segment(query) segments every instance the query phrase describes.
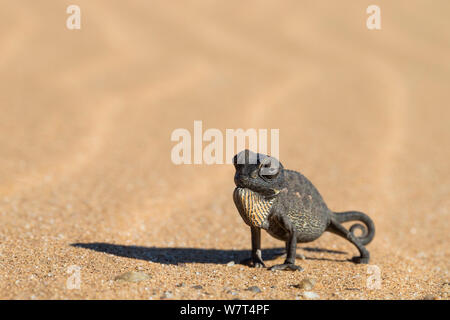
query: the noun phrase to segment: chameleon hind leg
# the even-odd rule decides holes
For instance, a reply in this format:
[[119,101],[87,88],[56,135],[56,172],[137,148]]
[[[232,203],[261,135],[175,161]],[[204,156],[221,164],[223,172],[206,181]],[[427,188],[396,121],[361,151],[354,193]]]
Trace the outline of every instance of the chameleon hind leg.
[[368,250],[361,244],[359,242],[353,234],[353,233],[348,230],[338,222],[332,219],[331,218],[330,224],[328,227],[327,231],[331,232],[342,237],[346,239],[356,246],[361,256],[356,256],[352,258],[352,262],[359,263],[365,264],[369,263],[370,258],[370,254]]
[[252,250],[251,257],[243,260],[239,263],[252,266],[256,268],[261,268],[266,267],[262,259],[261,246],[261,228],[251,227],[251,234]]

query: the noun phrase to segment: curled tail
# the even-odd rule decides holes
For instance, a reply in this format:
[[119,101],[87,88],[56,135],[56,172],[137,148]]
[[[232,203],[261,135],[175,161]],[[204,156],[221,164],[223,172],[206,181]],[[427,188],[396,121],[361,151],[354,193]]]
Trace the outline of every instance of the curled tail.
[[[334,219],[340,223],[352,221],[360,221],[364,223],[364,225],[357,223],[352,225],[349,230],[363,246],[371,242],[375,234],[375,227],[373,222],[371,218],[367,215],[361,212],[355,211],[348,211],[346,212],[334,212],[333,215]],[[362,235],[357,236],[354,232],[357,228],[362,231]]]

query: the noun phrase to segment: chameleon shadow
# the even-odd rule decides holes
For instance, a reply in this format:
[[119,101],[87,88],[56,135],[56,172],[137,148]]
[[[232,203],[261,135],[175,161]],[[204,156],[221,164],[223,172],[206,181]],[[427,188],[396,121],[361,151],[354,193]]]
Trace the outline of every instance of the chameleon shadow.
[[[250,256],[250,250],[230,250],[212,249],[190,248],[168,247],[151,247],[127,245],[121,245],[105,243],[74,243],[70,246],[88,249],[113,255],[123,257],[165,264],[172,264],[174,265],[186,263],[207,263],[224,264],[233,261],[240,261]],[[273,260],[282,252],[283,248],[262,249],[263,258],[267,260]]]
[[314,247],[304,247],[301,249],[310,252],[319,252],[335,254],[345,254],[347,253],[343,251],[333,250],[326,249]]
[[[73,247],[82,248],[114,255],[117,256],[165,264],[177,265],[187,263],[207,263],[224,264],[233,261],[238,262],[250,256],[250,250],[234,250],[212,249],[190,248],[168,247],[151,247],[127,245],[110,244],[108,243],[95,242],[93,243],[74,243],[70,245]],[[284,252],[284,248],[270,248],[262,250],[262,255],[264,260],[273,260],[279,257]],[[323,250],[325,249],[313,248],[316,250]],[[306,259],[316,259],[307,257]],[[334,253],[342,253],[340,252],[331,252]]]

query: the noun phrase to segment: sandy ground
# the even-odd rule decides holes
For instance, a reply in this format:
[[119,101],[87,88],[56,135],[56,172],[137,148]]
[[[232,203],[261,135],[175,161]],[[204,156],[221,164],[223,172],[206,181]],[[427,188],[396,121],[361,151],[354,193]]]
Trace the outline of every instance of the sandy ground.
[[[371,1],[127,1],[7,1],[0,4],[0,298],[7,299],[242,299],[303,299],[303,290],[296,287],[305,277],[318,281],[312,290],[323,299],[449,299],[450,117],[450,1],[376,1],[382,10],[382,31],[369,31],[366,27],[366,9]],[[304,272],[276,272],[226,264],[249,256],[250,234],[232,202],[234,168],[230,165],[174,165],[170,159],[172,130],[179,128],[193,129],[193,120],[202,120],[204,128],[280,128],[280,157],[285,166],[302,172],[316,185],[330,208],[336,211],[359,210],[368,213],[376,223],[377,235],[368,248],[372,254],[371,268],[346,261],[358,252],[350,243],[329,233],[297,249],[308,258],[296,261],[304,268]],[[66,30],[66,6],[75,2],[82,9],[82,30]],[[284,245],[263,232],[264,253],[269,266],[284,260],[271,258],[275,249]],[[152,278],[136,283],[113,280],[128,270],[148,273]],[[380,270],[380,288],[366,286],[374,270]],[[245,290],[250,286],[259,286],[261,293]]]

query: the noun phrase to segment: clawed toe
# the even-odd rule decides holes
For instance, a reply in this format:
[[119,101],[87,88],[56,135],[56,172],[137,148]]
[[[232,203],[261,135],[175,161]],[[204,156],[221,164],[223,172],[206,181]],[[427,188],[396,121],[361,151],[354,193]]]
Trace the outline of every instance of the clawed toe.
[[263,261],[259,259],[253,258],[248,258],[243,260],[239,263],[252,267],[257,268],[264,268],[266,267]]
[[266,268],[265,264],[262,262],[254,262],[253,265],[254,268]]
[[273,271],[280,270],[284,270],[299,271],[303,271],[303,268],[297,265],[288,263],[289,264],[281,264],[275,265],[269,268],[269,270]]

